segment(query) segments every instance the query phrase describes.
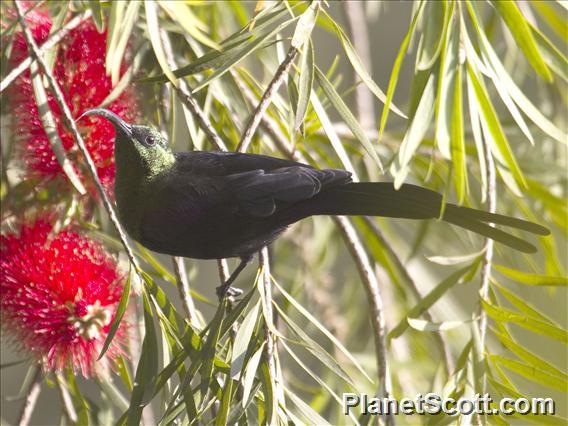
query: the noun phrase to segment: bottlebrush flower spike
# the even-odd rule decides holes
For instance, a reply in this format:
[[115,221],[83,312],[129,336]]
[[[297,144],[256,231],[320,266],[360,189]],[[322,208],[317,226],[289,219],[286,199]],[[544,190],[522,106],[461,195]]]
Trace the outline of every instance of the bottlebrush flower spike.
[[[96,373],[96,361],[108,333],[120,299],[124,277],[118,271],[113,257],[106,253],[102,245],[81,235],[68,227],[55,235],[50,217],[43,217],[30,224],[22,225],[18,235],[12,234],[0,237],[0,302],[3,328],[19,349],[31,352],[44,366],[45,370],[61,370],[68,366],[89,378]],[[123,353],[123,345],[126,335],[126,326],[123,320],[105,356],[112,360]]]
[[[78,117],[85,110],[99,106],[112,90],[111,78],[106,75],[105,65],[106,45],[106,32],[100,35],[92,21],[86,21],[67,35],[59,44],[53,72],[66,98],[67,103],[74,117]],[[29,176],[48,181],[65,175],[51,148],[40,118],[34,96],[29,71],[25,71],[12,85],[9,100],[12,117],[12,132],[17,142],[18,152],[26,167]],[[115,174],[114,157],[114,129],[111,123],[96,117],[90,117],[79,122],[86,146],[96,165],[99,178],[108,189],[112,189]],[[25,15],[33,37],[40,46],[48,37],[52,22],[51,18],[44,12],[34,10]],[[132,90],[126,89],[108,108],[130,122],[137,121],[137,103]],[[63,124],[62,114],[52,94],[48,92],[48,103],[55,117],[59,134],[64,147],[68,152],[74,145],[74,140]],[[10,62],[13,67],[28,56],[28,50],[23,34],[17,34],[14,38],[13,51]]]

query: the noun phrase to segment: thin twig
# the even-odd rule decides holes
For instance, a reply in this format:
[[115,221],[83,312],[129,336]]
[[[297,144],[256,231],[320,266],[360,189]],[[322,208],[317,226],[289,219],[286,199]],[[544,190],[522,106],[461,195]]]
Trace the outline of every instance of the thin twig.
[[[277,374],[275,362],[275,343],[272,331],[274,327],[273,320],[272,295],[271,280],[269,256],[267,247],[263,247],[259,252],[259,264],[263,272],[262,278],[263,290],[266,303],[265,322],[264,326],[265,332],[265,353],[270,377],[272,382],[275,395],[277,400],[280,400],[280,392],[277,386]],[[277,424],[277,413],[273,409],[272,418],[267,424]]]
[[[79,26],[84,21],[90,17],[92,13],[90,9],[83,13],[74,17],[66,24],[50,36],[38,49],[38,54],[42,55],[58,43],[72,30]],[[32,58],[28,56],[28,57],[15,67],[0,83],[0,93],[6,89],[16,78],[30,66],[32,62]]]
[[[350,252],[355,261],[361,278],[367,291],[371,308],[371,319],[374,331],[379,385],[379,398],[388,398],[391,394],[391,384],[387,364],[386,337],[384,310],[382,299],[380,294],[379,285],[366,252],[352,223],[345,216],[337,216],[333,218],[337,223]],[[388,426],[394,424],[394,418],[391,412],[385,417],[385,422]]]
[[96,166],[93,161],[78,130],[77,126],[60,88],[52,73],[47,66],[43,58],[38,52],[38,48],[28,27],[23,17],[22,9],[19,0],[14,2],[18,18],[30,52],[39,65],[42,72],[46,78],[55,97],[56,102],[63,113],[66,125],[70,130],[78,147],[84,158],[91,176],[99,193],[111,220],[117,231],[131,263],[137,272],[141,271],[139,265],[134,255],[122,226],[119,221],[115,211],[98,177]]
[[[359,1],[347,1],[342,3],[344,9],[351,35],[353,45],[367,71],[372,75],[372,56],[371,54],[367,21],[364,9],[364,3]],[[359,121],[363,129],[373,128],[375,120],[375,114],[373,100],[373,96],[369,89],[363,84],[356,85],[355,98]],[[357,71],[353,70],[355,83],[357,83],[358,77]]]
[[77,423],[78,417],[70,395],[67,386],[65,379],[62,376],[60,372],[55,373],[57,388],[58,388],[65,414],[71,423]]
[[196,119],[198,124],[204,132],[212,144],[220,151],[227,151],[227,147],[205,115],[201,108],[193,96],[191,95],[189,90],[184,90],[183,85],[183,80],[180,80],[181,83],[179,87],[174,87],[174,89],[178,95],[181,101],[189,110]]
[[191,293],[189,282],[186,271],[183,257],[172,257],[173,264],[179,293],[187,317],[190,324],[197,328],[201,327],[201,325]]
[[[340,216],[334,218],[358,267],[359,273],[368,293],[371,307],[377,363],[378,377],[382,390],[379,395],[387,397],[390,393],[391,384],[388,374],[386,354],[386,336],[384,326],[385,322],[384,318],[382,301],[377,281],[370,264],[369,260],[352,224],[347,218]],[[264,130],[274,139],[274,143],[283,154],[296,161],[307,162],[306,158],[300,152],[293,150],[290,144],[268,117],[264,114],[260,119]],[[235,78],[245,97],[249,100],[253,99],[253,95],[247,87]],[[386,424],[395,424],[392,415],[386,418]]]
[[245,128],[237,148],[237,151],[242,152],[246,152],[254,134],[264,116],[267,109],[271,102],[274,95],[278,90],[283,82],[291,66],[299,51],[296,47],[292,46],[291,45],[285,58],[278,68],[273,78],[268,86]]
[[39,365],[35,365],[35,370],[32,381],[27,391],[24,403],[22,407],[16,423],[20,426],[27,426],[30,422],[32,415],[40,393],[41,389],[41,378],[42,380],[41,368]]
[[[377,239],[383,248],[394,262],[397,268],[402,274],[405,282],[408,284],[411,291],[417,300],[421,300],[423,296],[421,294],[415,282],[395,251],[386,239],[374,220],[368,217],[363,218],[370,228],[373,234]],[[453,359],[449,345],[445,340],[442,332],[438,331],[433,333],[435,339],[439,347],[441,353],[444,359],[444,365],[448,377],[452,374],[454,367]],[[432,321],[432,317],[427,309],[422,314],[427,321]]]

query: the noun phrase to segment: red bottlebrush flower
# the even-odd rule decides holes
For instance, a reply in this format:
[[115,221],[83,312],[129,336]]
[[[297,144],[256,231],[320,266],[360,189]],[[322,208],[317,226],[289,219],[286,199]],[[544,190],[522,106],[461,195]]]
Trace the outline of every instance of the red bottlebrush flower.
[[[53,71],[54,75],[62,90],[73,116],[77,117],[85,110],[99,106],[112,90],[111,78],[106,75],[105,65],[106,47],[106,33],[99,33],[92,21],[87,21],[69,33],[59,45]],[[25,71],[12,85],[9,100],[12,113],[12,132],[18,142],[18,152],[26,167],[29,176],[36,177],[48,181],[63,175],[63,171],[53,153],[39,115],[33,92],[29,71]],[[114,182],[115,171],[113,150],[115,132],[113,127],[108,121],[95,117],[88,117],[78,122],[87,148],[95,163],[99,177],[106,188],[111,189]],[[51,18],[43,12],[34,10],[29,13],[26,18],[34,38],[40,46],[47,39],[52,23]],[[127,121],[135,121],[137,116],[137,107],[135,97],[131,90],[125,90],[120,97],[107,107]],[[65,128],[62,114],[52,94],[48,92],[48,103],[55,117],[59,135],[67,152],[74,146],[73,136]],[[28,56],[28,50],[23,34],[15,35],[11,64],[15,66]],[[70,155],[78,161],[83,161],[79,155]]]
[[[96,372],[95,363],[109,330],[120,299],[124,277],[118,271],[113,257],[106,253],[101,244],[87,238],[68,228],[54,234],[50,218],[43,217],[30,224],[22,225],[18,235],[12,234],[0,237],[0,304],[4,329],[20,349],[30,352],[41,361],[47,370],[61,370],[68,365],[88,378]],[[111,360],[123,353],[122,347],[126,334],[126,325],[121,325],[106,354]]]

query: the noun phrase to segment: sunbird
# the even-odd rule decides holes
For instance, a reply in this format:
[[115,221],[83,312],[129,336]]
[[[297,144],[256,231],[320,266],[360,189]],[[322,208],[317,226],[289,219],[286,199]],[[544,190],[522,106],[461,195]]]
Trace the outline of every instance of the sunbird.
[[440,219],[479,234],[522,252],[536,253],[535,245],[488,224],[498,224],[540,235],[547,235],[551,232],[544,226],[516,218],[443,202],[442,194],[416,185],[404,184],[397,190],[391,182],[352,182],[351,173],[340,169],[318,169],[306,164],[262,155],[214,151],[173,152],[166,138],[158,131],[148,126],[129,124],[110,110],[98,108],[86,111],[82,116],[102,116],[115,126],[115,161],[116,165],[115,194],[119,218],[129,236],[151,250],[169,255],[200,259],[240,258],[241,262],[225,283],[217,288],[218,297],[241,294],[230,285],[258,250],[270,244],[291,224],[314,215],[359,215],[411,219]]

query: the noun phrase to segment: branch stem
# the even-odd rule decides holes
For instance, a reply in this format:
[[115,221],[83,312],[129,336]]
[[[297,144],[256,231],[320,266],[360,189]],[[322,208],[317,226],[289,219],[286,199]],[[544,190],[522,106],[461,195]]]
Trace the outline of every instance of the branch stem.
[[38,365],[36,365],[34,375],[31,383],[27,391],[25,398],[24,403],[22,407],[16,423],[20,426],[27,426],[30,422],[35,407],[41,390],[41,378],[42,380],[41,367]]
[[183,257],[172,257],[173,265],[176,278],[178,291],[181,299],[184,310],[190,324],[196,328],[201,328],[201,322],[197,313],[193,299],[191,295],[191,291],[188,277],[186,271]]
[[260,101],[248,122],[243,133],[237,148],[237,151],[242,152],[246,152],[259,125],[265,115],[267,109],[271,102],[274,95],[279,89],[299,52],[297,48],[291,46],[285,58],[278,68],[273,78],[269,84]]

